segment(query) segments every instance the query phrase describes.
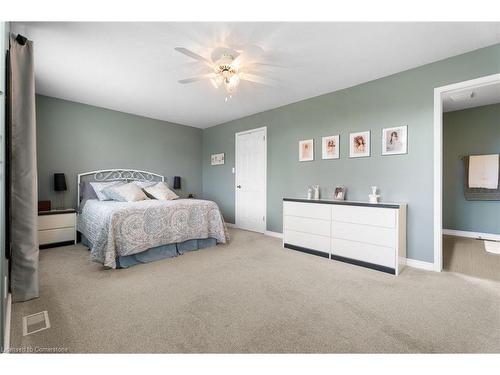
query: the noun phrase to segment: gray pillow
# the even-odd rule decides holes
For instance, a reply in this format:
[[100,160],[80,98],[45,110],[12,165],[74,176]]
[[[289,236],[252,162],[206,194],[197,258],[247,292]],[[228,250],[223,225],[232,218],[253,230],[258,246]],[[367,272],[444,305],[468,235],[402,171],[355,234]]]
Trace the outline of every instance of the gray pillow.
[[92,199],[98,199],[97,195],[95,191],[92,187],[89,182],[80,182],[80,201],[84,201]]
[[110,198],[103,193],[103,190],[110,187],[115,186],[123,185],[126,183],[123,181],[104,181],[102,182],[91,182],[89,183],[94,190],[97,196],[97,197],[100,201],[111,200],[111,198]]

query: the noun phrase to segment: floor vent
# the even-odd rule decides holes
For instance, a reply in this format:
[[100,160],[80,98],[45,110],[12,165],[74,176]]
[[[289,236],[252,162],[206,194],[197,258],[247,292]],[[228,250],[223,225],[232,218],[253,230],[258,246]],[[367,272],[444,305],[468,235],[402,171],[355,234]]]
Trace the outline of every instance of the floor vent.
[[26,336],[50,328],[50,323],[47,311],[44,311],[23,317],[23,336]]

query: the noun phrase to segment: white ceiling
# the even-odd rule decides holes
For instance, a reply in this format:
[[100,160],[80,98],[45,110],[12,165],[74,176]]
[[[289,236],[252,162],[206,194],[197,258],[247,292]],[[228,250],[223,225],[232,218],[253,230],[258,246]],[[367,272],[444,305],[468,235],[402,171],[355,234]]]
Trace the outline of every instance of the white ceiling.
[[470,108],[493,104],[500,103],[500,83],[491,84],[470,90],[471,89],[461,90],[457,92],[447,93],[443,95],[443,108],[444,112],[448,112]]
[[[26,36],[35,43],[36,91],[41,94],[191,126],[203,128],[365,82],[428,63],[500,42],[500,23],[249,23],[72,23],[40,22],[36,23],[13,23],[12,31]],[[208,57],[211,49],[225,43],[230,46],[256,44],[266,51],[266,62],[284,66],[263,69],[262,74],[277,81],[277,85],[269,87],[243,81],[236,95],[226,104],[222,88],[216,90],[208,80],[181,86],[177,81],[206,71],[206,67],[175,51],[174,47],[182,46]]]

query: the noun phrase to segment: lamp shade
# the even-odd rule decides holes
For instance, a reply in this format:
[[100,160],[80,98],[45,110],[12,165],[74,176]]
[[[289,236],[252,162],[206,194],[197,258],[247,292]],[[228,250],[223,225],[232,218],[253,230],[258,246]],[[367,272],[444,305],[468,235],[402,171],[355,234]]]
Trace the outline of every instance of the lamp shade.
[[173,188],[176,189],[181,189],[181,178],[180,176],[176,176],[174,177],[174,181]]
[[54,190],[57,191],[65,191],[67,190],[67,186],[66,182],[65,175],[64,173],[55,173],[54,176]]

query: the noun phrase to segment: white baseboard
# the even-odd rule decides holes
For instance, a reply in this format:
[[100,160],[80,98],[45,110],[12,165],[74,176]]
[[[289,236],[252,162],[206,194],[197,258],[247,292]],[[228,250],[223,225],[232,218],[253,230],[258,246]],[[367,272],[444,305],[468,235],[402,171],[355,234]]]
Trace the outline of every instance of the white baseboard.
[[[427,262],[413,259],[407,257],[406,261],[406,265],[410,267],[415,268],[431,271],[434,271],[434,263]],[[278,232],[268,231],[266,229],[265,235],[278,238],[283,238],[283,234]],[[226,223],[227,226],[231,228],[238,228],[235,224],[231,223]],[[443,232],[444,234],[444,229]]]
[[[271,237],[282,238],[283,238],[283,234],[278,232],[268,231],[266,230],[263,234]],[[237,228],[239,227],[235,224],[233,223],[229,223],[225,222],[226,226],[230,228]]]
[[431,271],[433,271],[435,270],[434,265],[434,263],[427,262],[413,259],[409,258],[407,258],[406,261],[406,265],[410,267],[415,268]]
[[445,235],[450,235],[462,237],[478,239],[487,240],[500,241],[500,235],[496,234],[484,233],[478,232],[464,231],[448,229],[443,229],[442,232]]
[[278,232],[268,231],[266,229],[266,232],[264,234],[268,236],[279,238],[283,238],[283,234]]
[[11,308],[12,302],[11,293],[9,293],[7,297],[6,315],[5,319],[4,336],[4,353],[8,353],[10,349],[10,339],[11,317]]

